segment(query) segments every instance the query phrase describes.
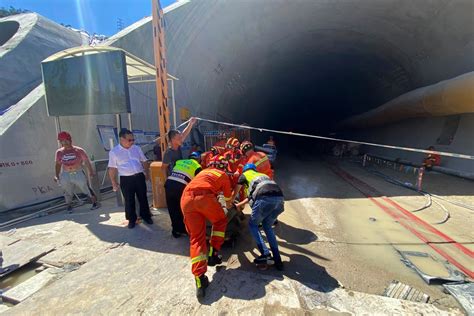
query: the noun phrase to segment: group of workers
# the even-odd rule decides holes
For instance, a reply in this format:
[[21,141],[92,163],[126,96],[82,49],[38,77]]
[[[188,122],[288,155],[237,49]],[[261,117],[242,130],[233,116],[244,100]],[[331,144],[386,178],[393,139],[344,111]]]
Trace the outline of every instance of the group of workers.
[[[269,160],[265,153],[255,151],[253,144],[249,141],[240,142],[236,137],[229,137],[224,146],[214,146],[206,153],[192,152],[187,159],[169,159],[170,156],[174,156],[195,122],[193,119],[182,133],[173,130],[168,133],[170,147],[164,154],[163,169],[168,175],[165,183],[166,199],[172,226],[172,234],[176,239],[183,235],[189,235],[192,272],[195,278],[197,299],[203,298],[209,281],[206,275],[207,267],[222,264],[222,257],[219,253],[225,238],[227,223],[226,209],[236,208],[240,212],[248,202],[252,209],[249,221],[250,232],[255,240],[261,255],[253,261],[257,264],[274,264],[277,269],[282,270],[283,266],[274,231],[272,226],[278,216],[284,209],[284,200],[282,191],[273,178],[273,171]],[[206,241],[206,220],[212,224],[209,250]],[[271,253],[263,240],[259,225],[264,229],[270,247]],[[221,194],[225,202],[225,207],[218,201]]]
[[[206,153],[192,152],[185,160],[180,147],[196,123],[196,119],[192,118],[182,133],[176,130],[169,131],[167,135],[170,145],[163,156],[162,168],[167,178],[165,182],[166,199],[172,226],[171,231],[173,237],[177,238],[189,234],[191,263],[196,285],[196,296],[200,299],[204,297],[209,281],[206,275],[207,267],[222,264],[222,257],[219,253],[226,236],[227,218],[227,211],[235,207],[240,213],[248,202],[252,210],[249,219],[249,228],[260,252],[254,263],[265,265],[273,265],[281,271],[283,266],[274,232],[272,226],[284,209],[284,200],[282,191],[273,178],[273,171],[270,161],[265,153],[255,151],[253,144],[249,141],[240,142],[237,138],[230,137],[223,146],[214,146]],[[153,224],[147,196],[146,182],[149,178],[149,164],[140,147],[135,145],[134,135],[130,130],[122,129],[119,134],[119,144],[109,151],[108,172],[114,191],[121,190],[125,203],[125,216],[128,221],[128,228],[133,229],[137,221],[135,197],[138,199],[140,216],[146,224]],[[66,132],[61,132],[57,135],[61,146],[56,153],[56,164],[54,180],[62,185],[69,211],[72,212],[72,200],[75,185],[90,198],[92,209],[98,208],[97,200],[82,169],[85,165],[91,179],[95,174],[85,150],[72,144],[72,136]],[[212,224],[209,250],[206,239],[206,220]],[[266,246],[259,227],[263,227],[270,249]],[[221,204],[219,198],[223,196],[225,203]]]

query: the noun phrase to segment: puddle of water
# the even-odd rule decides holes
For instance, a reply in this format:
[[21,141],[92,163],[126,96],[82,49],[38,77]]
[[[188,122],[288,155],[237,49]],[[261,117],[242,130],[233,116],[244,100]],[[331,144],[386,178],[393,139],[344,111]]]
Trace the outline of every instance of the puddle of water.
[[9,274],[0,280],[0,290],[5,291],[29,279],[37,274],[36,269],[42,265],[38,263],[33,262]]
[[449,277],[450,275],[446,268],[445,267],[441,262],[435,261],[430,257],[410,256],[409,255],[409,260],[424,273],[428,275],[443,277]]

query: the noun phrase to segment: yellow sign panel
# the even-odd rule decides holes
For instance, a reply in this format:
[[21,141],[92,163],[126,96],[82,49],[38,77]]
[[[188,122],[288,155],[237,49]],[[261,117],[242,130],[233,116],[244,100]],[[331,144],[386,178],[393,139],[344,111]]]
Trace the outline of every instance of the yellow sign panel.
[[183,123],[191,118],[191,111],[187,108],[182,107],[179,111],[180,115],[180,119]]

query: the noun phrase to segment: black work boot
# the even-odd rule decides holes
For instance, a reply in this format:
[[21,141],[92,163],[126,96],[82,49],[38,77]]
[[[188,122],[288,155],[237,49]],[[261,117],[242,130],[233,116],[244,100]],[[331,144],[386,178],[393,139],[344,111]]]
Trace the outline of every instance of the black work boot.
[[253,260],[254,264],[258,264],[258,265],[262,264],[269,265],[273,265],[274,263],[273,257],[269,254],[265,255],[261,255]]
[[198,277],[195,277],[196,289],[196,296],[198,300],[199,300],[205,297],[205,290],[209,285],[209,281],[206,275],[202,275]]
[[282,261],[280,259],[279,261],[275,260],[275,264],[274,265],[277,270],[282,271],[284,270],[284,266]]
[[214,250],[213,247],[210,247],[209,255],[208,260],[208,266],[213,266],[217,265],[222,264],[222,256],[218,254],[218,251]]

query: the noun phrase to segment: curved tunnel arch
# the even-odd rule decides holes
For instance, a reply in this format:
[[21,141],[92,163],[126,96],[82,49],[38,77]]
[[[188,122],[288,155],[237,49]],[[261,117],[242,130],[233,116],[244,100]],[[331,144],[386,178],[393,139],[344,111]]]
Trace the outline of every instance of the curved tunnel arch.
[[190,107],[199,114],[209,117],[231,118],[235,121],[281,129],[296,129],[305,132],[323,132],[332,130],[339,120],[370,110],[408,91],[474,70],[474,60],[468,56],[474,55],[474,33],[467,29],[474,29],[472,12],[473,2],[468,0],[446,1],[316,1],[279,1],[263,0],[258,2],[248,1],[194,1],[166,14],[167,28],[168,70],[182,79],[177,87],[177,103]]

